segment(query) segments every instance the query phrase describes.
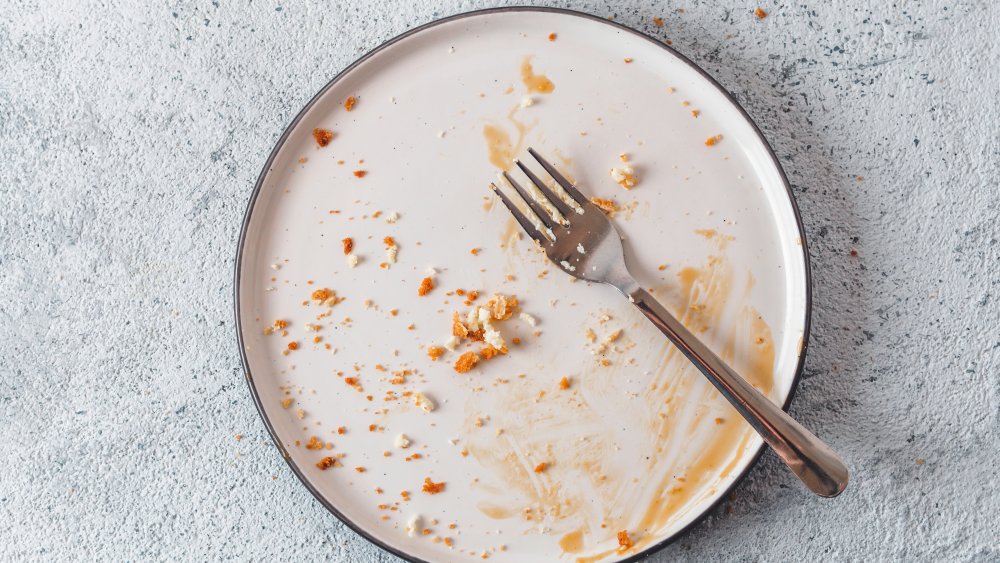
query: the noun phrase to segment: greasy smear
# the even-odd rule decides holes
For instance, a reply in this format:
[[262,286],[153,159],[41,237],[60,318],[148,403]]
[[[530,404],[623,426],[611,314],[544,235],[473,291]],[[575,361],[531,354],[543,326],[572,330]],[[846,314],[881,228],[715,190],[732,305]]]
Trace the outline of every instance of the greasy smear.
[[531,56],[524,58],[521,65],[521,79],[529,93],[551,93],[555,87],[554,83],[544,75],[539,74],[535,74],[531,61]]
[[487,142],[488,156],[491,163],[498,168],[502,170],[509,169],[520,147],[520,138],[517,147],[512,143],[509,135],[502,127],[492,124],[486,124],[483,129],[483,135]]
[[[645,377],[642,392],[629,394],[621,387],[622,379],[638,376],[617,364],[581,374],[573,393],[538,401],[538,389],[526,384],[505,386],[488,398],[476,398],[465,406],[470,419],[487,410],[495,414],[493,423],[504,428],[502,435],[478,431],[470,424],[462,439],[484,471],[484,479],[498,490],[488,514],[492,516],[524,519],[527,526],[548,528],[566,554],[572,554],[577,562],[601,561],[619,553],[615,533],[627,529],[635,544],[629,551],[638,551],[661,537],[658,533],[684,515],[693,504],[724,486],[746,451],[759,443],[752,430],[701,374],[651,327],[638,324],[627,333],[637,335],[636,350],[660,350],[655,360],[659,368]],[[701,266],[682,269],[668,291],[657,292],[657,297],[765,395],[772,390],[775,349],[770,328],[748,301],[753,282],[748,273],[737,274],[725,254],[729,238],[707,230],[701,234],[714,243],[717,250]],[[541,461],[552,463],[552,470],[536,475],[532,468]]]

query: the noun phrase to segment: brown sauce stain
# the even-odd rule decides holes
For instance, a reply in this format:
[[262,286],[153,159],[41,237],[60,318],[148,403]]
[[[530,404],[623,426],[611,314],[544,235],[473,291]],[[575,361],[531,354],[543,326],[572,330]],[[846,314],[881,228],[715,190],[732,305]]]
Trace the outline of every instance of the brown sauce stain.
[[562,550],[566,553],[579,553],[583,548],[583,530],[576,530],[565,535],[560,539],[559,544]]
[[477,508],[485,515],[494,519],[505,519],[513,517],[516,513],[511,509],[487,503],[480,503]]
[[493,165],[502,170],[508,170],[511,166],[519,148],[512,143],[510,136],[503,128],[493,124],[486,124],[483,129],[483,135],[486,140],[489,160]]
[[529,93],[551,93],[555,87],[554,83],[544,75],[539,74],[535,74],[531,61],[530,55],[522,61],[521,68],[521,79]]

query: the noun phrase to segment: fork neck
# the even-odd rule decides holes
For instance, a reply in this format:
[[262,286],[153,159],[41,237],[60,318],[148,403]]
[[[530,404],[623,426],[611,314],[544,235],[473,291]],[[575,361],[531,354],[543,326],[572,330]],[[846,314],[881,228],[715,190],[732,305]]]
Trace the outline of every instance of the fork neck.
[[614,272],[609,275],[606,283],[613,286],[631,301],[635,302],[637,295],[642,289],[639,283],[626,271]]

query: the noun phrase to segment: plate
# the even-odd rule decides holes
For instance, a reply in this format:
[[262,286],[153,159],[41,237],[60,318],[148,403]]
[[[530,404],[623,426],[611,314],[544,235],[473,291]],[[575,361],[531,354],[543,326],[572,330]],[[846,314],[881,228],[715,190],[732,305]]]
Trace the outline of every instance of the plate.
[[[260,414],[293,471],[324,506],[359,533],[393,553],[418,562],[485,557],[500,561],[617,561],[636,558],[669,542],[713,506],[757,458],[763,443],[696,370],[613,288],[576,282],[545,261],[487,189],[499,170],[532,146],[574,179],[584,194],[615,201],[614,222],[624,237],[630,271],[732,365],[779,404],[786,404],[800,372],[809,319],[809,277],[802,231],[788,185],[772,151],[742,109],[706,74],[663,44],[607,20],[563,10],[516,8],[461,14],[417,28],[377,48],[337,76],[304,109],[281,137],[254,189],[241,236],[236,275],[236,313],[245,370]],[[466,339],[434,360],[427,349],[451,343],[454,316],[489,302],[494,293],[519,299],[512,318],[492,322],[509,350],[459,374],[455,363],[483,345]],[[639,181],[627,190],[610,170],[630,171]]]

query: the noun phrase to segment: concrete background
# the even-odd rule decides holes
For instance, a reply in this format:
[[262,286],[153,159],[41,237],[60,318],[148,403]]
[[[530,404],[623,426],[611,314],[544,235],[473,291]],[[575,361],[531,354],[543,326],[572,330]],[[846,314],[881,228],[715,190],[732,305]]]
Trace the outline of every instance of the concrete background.
[[[254,179],[285,124],[326,81],[361,54],[416,24],[488,4],[452,0],[430,3],[355,2],[313,5],[275,0],[203,2],[48,2],[0,0],[0,323],[0,559],[396,561],[340,525],[296,481],[267,439],[240,372],[231,302],[233,261],[240,222]],[[605,16],[667,39],[736,95],[771,141],[795,189],[809,238],[815,284],[814,324],[807,367],[791,411],[849,459],[852,485],[838,500],[813,499],[768,452],[727,504],[653,560],[999,560],[1000,250],[996,217],[1000,211],[1000,10],[994,2],[759,1],[771,15],[761,22],[752,16],[753,2],[554,2]],[[668,25],[656,30],[651,17],[662,16]]]

